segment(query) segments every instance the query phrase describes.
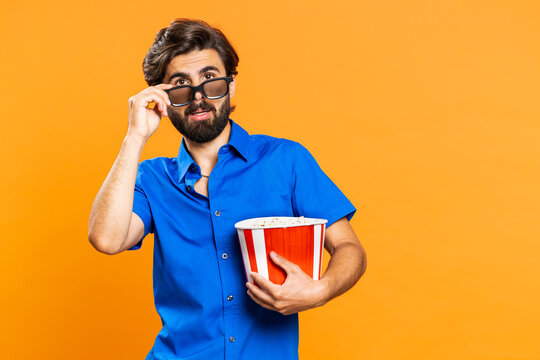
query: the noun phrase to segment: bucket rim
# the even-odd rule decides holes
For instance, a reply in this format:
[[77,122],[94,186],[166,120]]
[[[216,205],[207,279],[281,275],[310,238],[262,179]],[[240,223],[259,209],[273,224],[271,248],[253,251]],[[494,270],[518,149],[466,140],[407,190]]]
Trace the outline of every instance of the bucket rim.
[[[271,216],[269,217],[261,217],[251,218],[240,221],[235,224],[235,228],[238,230],[249,230],[264,229],[281,228],[285,228],[305,226],[309,226],[325,224],[329,221],[325,219],[300,217],[278,216]],[[300,219],[300,218],[304,220],[305,223],[300,224],[282,225],[260,226],[254,226],[251,224],[255,222],[286,219]]]

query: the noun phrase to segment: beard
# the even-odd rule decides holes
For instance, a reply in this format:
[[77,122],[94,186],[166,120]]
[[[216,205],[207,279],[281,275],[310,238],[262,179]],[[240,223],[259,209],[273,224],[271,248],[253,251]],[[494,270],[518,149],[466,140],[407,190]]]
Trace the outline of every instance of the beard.
[[[185,112],[185,116],[178,112],[171,106],[167,107],[168,116],[175,128],[185,137],[193,142],[204,143],[215,139],[224,129],[227,125],[230,113],[230,95],[227,96],[223,104],[219,109],[219,113],[214,106],[204,101],[204,98],[199,104],[192,103],[188,106]],[[211,118],[199,121],[189,121],[188,116],[198,110],[207,110],[211,111],[213,115],[213,119]]]

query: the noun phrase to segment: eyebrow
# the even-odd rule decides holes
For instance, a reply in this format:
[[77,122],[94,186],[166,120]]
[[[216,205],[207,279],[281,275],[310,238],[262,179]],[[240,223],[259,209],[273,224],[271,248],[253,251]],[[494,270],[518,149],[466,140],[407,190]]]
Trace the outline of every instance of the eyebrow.
[[[178,77],[179,78],[189,79],[190,77],[190,75],[186,73],[182,72],[175,72],[177,73],[173,73],[169,78],[168,82],[169,82],[174,78]],[[219,70],[217,67],[213,66],[207,66],[205,67],[199,71],[199,74],[203,74],[208,71],[213,70],[217,72],[219,72]]]

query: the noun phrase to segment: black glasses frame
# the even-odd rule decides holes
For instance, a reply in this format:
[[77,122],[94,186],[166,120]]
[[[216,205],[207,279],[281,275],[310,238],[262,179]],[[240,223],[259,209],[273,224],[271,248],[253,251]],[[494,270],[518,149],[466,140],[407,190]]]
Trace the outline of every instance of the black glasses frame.
[[[208,99],[217,99],[221,98],[225,96],[229,93],[229,84],[233,81],[233,77],[221,77],[219,78],[210,79],[201,83],[197,86],[187,85],[182,85],[168,89],[163,90],[167,93],[172,106],[179,107],[187,105],[193,102],[194,99],[197,92],[201,92],[202,95]],[[223,95],[211,97],[206,94],[203,88],[205,84],[220,80],[226,80],[227,86],[227,90]],[[177,89],[182,88],[187,88],[189,87],[192,91],[192,96],[189,102],[184,103],[180,104],[174,104],[170,96],[170,92]]]

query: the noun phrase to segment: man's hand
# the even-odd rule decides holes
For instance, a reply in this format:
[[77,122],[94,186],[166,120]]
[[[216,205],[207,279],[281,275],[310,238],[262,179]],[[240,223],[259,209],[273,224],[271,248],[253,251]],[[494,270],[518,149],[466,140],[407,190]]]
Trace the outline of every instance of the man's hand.
[[326,229],[325,248],[331,256],[327,269],[322,278],[318,281],[314,280],[307,275],[296,265],[282,257],[271,253],[271,260],[286,272],[287,277],[282,286],[273,283],[256,273],[249,273],[259,286],[247,282],[248,293],[253,300],[265,308],[287,315],[323,305],[351,288],[364,273],[366,269],[366,254],[347,218],[343,217],[334,223]]
[[314,280],[301,270],[299,266],[282,257],[271,251],[270,257],[273,262],[285,271],[287,276],[285,282],[281,285],[274,284],[259,274],[252,272],[250,274],[259,286],[248,282],[246,285],[248,289],[247,293],[253,300],[261,306],[267,309],[277,311],[284,315],[288,315],[323,305],[326,301],[328,289],[326,283],[323,279],[319,280]]
[[[129,98],[129,118],[128,135],[138,137],[146,142],[157,129],[159,125],[162,116],[168,116],[167,111],[167,105],[170,105],[170,99],[164,90],[174,87],[169,84],[160,84],[155,86],[151,86],[145,89],[138,94]],[[155,104],[154,108],[147,108],[153,101]]]

